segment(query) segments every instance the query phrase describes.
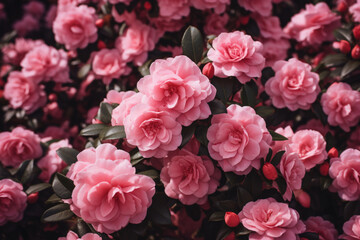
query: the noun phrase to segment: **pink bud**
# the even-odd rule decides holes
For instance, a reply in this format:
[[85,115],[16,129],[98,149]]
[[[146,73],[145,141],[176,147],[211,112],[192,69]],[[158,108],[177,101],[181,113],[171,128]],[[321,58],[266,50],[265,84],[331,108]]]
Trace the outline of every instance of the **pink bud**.
[[309,208],[311,204],[311,199],[309,195],[309,194],[304,191],[300,189],[301,190],[295,190],[294,192],[295,198],[300,204],[302,206],[305,208]]
[[262,171],[266,179],[271,180],[276,180],[278,178],[278,174],[276,169],[273,164],[266,162],[268,163],[265,163],[262,169]]
[[202,72],[202,73],[210,79],[213,78],[214,74],[214,67],[212,63],[210,62],[208,63],[203,67]]
[[239,225],[240,221],[239,217],[236,213],[232,212],[226,212],[224,218],[226,225],[230,227],[235,227]]

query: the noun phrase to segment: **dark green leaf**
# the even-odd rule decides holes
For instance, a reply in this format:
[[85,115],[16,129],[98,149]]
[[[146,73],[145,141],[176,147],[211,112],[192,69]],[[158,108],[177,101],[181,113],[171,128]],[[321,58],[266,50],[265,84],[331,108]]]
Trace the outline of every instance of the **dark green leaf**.
[[150,74],[150,69],[149,71],[150,64],[154,61],[150,59],[151,60],[146,61],[142,66],[138,67],[138,71],[140,72],[142,76],[145,76]]
[[274,114],[275,113],[275,109],[273,107],[267,106],[261,106],[256,108],[255,109],[256,113],[263,118],[269,117],[270,116]]
[[245,235],[247,235],[252,232],[246,228],[240,223],[236,228],[235,231],[237,237],[243,236]]
[[28,182],[34,177],[35,173],[35,169],[34,160],[31,160],[27,165],[23,174],[21,178],[21,182],[24,184]]
[[346,204],[344,210],[344,217],[345,221],[349,220],[353,215],[359,215],[360,213],[360,201],[351,201]]
[[289,139],[287,138],[286,137],[275,132],[276,131],[269,130],[270,134],[271,134],[273,142],[274,141],[284,141]]
[[190,58],[192,60],[196,63],[197,63],[201,60],[203,52],[203,39],[201,33],[196,27],[190,26],[186,29],[186,30],[182,38],[182,46],[183,54]]
[[271,161],[271,163],[275,166],[276,166],[280,163],[281,159],[285,152],[286,151],[281,151],[277,152]]
[[135,154],[131,156],[131,162],[132,166],[134,166],[140,162],[144,159],[141,154],[142,153],[139,152],[135,153]]
[[340,77],[343,78],[355,70],[359,68],[360,64],[360,61],[349,60],[344,66],[342,69]]
[[207,146],[208,142],[207,136],[207,132],[208,128],[204,126],[198,126],[195,130],[195,136],[199,142],[205,146]]
[[256,197],[260,195],[262,191],[262,182],[261,178],[257,172],[256,170],[252,170],[246,177],[243,185],[251,194],[254,197]]
[[43,213],[42,217],[42,221],[47,222],[56,222],[66,220],[70,218],[74,215],[70,209],[68,204],[58,204],[48,209]]
[[342,28],[338,28],[333,32],[335,37],[337,41],[344,40],[345,40],[351,43],[352,41],[352,31],[349,29]]
[[327,124],[327,117],[324,112],[320,103],[320,101],[316,100],[318,101],[315,101],[312,105],[312,109],[314,113],[317,117],[321,121],[323,125]]
[[154,196],[152,200],[152,204],[149,209],[148,213],[149,217],[152,221],[154,224],[165,225],[170,225],[172,224],[171,217],[168,204],[169,204],[169,200],[164,193],[157,192]]
[[152,178],[153,179],[159,178],[159,174],[158,171],[154,170],[155,169],[152,169],[144,171],[137,173],[139,174],[148,176]]
[[214,99],[214,100],[208,103],[210,108],[213,115],[224,113],[227,113],[227,109],[225,105],[220,100],[216,99]]
[[28,194],[39,192],[48,188],[52,186],[48,183],[38,183],[40,184],[36,184],[29,187],[26,191],[27,194],[30,195]]
[[111,115],[113,108],[109,103],[102,102],[100,105],[100,108],[98,113],[97,118],[98,119],[103,123],[108,124],[111,122]]
[[335,147],[336,143],[336,139],[334,137],[331,133],[332,132],[327,132],[325,136],[326,146],[326,150],[328,151],[333,147]]
[[270,162],[273,152],[271,148],[269,148],[269,150],[265,160],[266,162]]
[[181,131],[182,137],[182,141],[180,147],[179,147],[180,149],[184,147],[191,139],[194,135],[195,131],[195,124],[193,124],[187,127],[182,127],[182,133]]
[[210,221],[215,221],[213,222],[220,221],[224,221],[225,212],[221,211],[217,211],[210,215],[209,220]]
[[100,132],[108,125],[102,124],[93,124],[91,125],[90,125],[81,130],[80,135],[83,136],[87,136],[85,137],[92,136],[96,136],[100,134]]
[[258,88],[255,82],[254,81],[250,81],[243,86],[241,93],[241,98],[244,105],[247,105],[253,107],[256,105],[256,99],[258,91]]
[[59,173],[56,173],[52,185],[53,189],[57,196],[58,196],[63,199],[70,199],[74,188],[75,187],[73,181],[65,176]]
[[82,66],[79,70],[77,76],[78,78],[83,79],[87,76],[91,69],[91,64],[86,64]]
[[253,200],[253,199],[250,193],[244,188],[240,186],[237,189],[237,202],[240,209],[241,209],[249,202]]
[[65,147],[64,148],[60,148],[57,150],[56,151],[57,154],[63,161],[67,163],[67,165],[70,165],[76,162],[77,160],[77,156],[79,153],[76,149]]
[[287,186],[286,182],[284,178],[279,176],[276,180],[276,182],[278,186],[279,190],[282,195],[285,194],[287,187]]
[[214,85],[216,89],[216,96],[225,103],[228,101],[232,93],[233,88],[234,84],[234,80],[231,78],[222,78],[214,77],[211,82]]
[[121,139],[126,137],[125,133],[124,126],[112,126],[110,127],[104,128],[101,133],[100,132],[99,138],[103,140],[110,140]]
[[275,74],[274,70],[270,67],[267,67],[262,70],[261,81],[261,82],[264,86],[267,81],[269,79],[274,76],[275,76]]
[[237,208],[237,203],[235,201],[231,200],[224,200],[220,201],[217,201],[215,204],[215,206],[221,210],[226,212],[227,211],[235,211]]
[[50,204],[59,203],[61,202],[62,204],[62,199],[57,196],[56,194],[52,194],[45,202],[45,204]]
[[224,224],[220,230],[219,231],[217,235],[216,240],[222,240],[226,238],[232,231],[232,229],[231,229]]
[[231,172],[226,172],[225,175],[226,179],[233,185],[238,185],[244,178],[244,176],[241,176]]
[[337,53],[339,54],[333,54],[325,56],[323,60],[322,59],[322,64],[323,64],[327,67],[335,67],[344,65],[347,61],[348,59],[346,55],[341,53]]

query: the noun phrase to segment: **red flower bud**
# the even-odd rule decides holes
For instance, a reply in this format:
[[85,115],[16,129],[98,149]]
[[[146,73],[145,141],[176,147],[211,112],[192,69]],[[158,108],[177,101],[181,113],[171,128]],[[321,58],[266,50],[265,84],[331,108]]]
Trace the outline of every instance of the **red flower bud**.
[[57,99],[57,95],[53,93],[51,93],[50,95],[49,93],[48,100],[51,102],[58,100]]
[[337,158],[339,155],[338,150],[334,147],[332,148],[328,151],[328,157],[331,158]]
[[348,6],[346,2],[343,1],[341,2],[337,5],[337,11],[339,11],[341,13],[346,13],[348,10]]
[[341,40],[340,43],[340,51],[345,54],[349,53],[351,50],[351,46],[349,42],[345,40]]
[[106,45],[104,41],[99,40],[97,44],[99,50],[100,48],[100,50],[106,48]]
[[103,27],[104,23],[104,19],[100,18],[101,19],[97,19],[95,23],[96,27],[100,28]]
[[274,165],[270,163],[265,163],[262,169],[262,171],[266,179],[267,178],[269,180],[276,180],[278,178],[278,174],[276,169]]
[[321,175],[323,176],[327,176],[329,171],[329,164],[328,162],[324,162],[321,166],[320,164],[320,168],[319,170]]
[[225,240],[235,240],[235,234],[236,233],[232,232],[225,238],[223,239]]
[[145,10],[150,11],[152,8],[152,6],[150,2],[148,1],[147,0],[144,4],[144,6]]
[[34,192],[36,193],[33,193],[29,195],[28,194],[27,201],[27,202],[31,204],[35,203],[38,199],[39,192],[38,194],[38,192]]
[[230,227],[235,227],[239,225],[240,221],[239,217],[236,213],[232,212],[226,212],[224,218],[226,225]]
[[309,194],[304,191],[300,189],[301,190],[295,190],[294,192],[295,198],[300,204],[302,206],[305,208],[309,208],[311,204],[311,199],[309,195]]
[[202,73],[210,79],[213,78],[214,74],[214,67],[212,63],[210,62],[208,63],[203,67],[202,72]]
[[358,25],[354,27],[352,31],[354,36],[356,40],[360,40],[360,25]]
[[354,46],[354,47],[351,52],[351,55],[353,59],[360,59],[360,46],[358,45]]
[[247,25],[250,19],[250,16],[241,16],[239,19],[240,24],[243,25]]

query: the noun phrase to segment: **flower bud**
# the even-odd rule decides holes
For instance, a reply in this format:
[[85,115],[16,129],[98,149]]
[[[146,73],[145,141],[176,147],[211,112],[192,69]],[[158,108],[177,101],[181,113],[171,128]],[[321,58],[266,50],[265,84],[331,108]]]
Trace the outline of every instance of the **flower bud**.
[[355,45],[351,52],[351,55],[353,59],[360,59],[360,47],[359,45]]
[[278,174],[276,169],[274,165],[270,163],[265,163],[262,169],[262,171],[266,179],[271,180],[276,180],[278,178]]
[[106,48],[106,45],[104,41],[99,40],[97,44],[98,49],[101,49],[99,50]]
[[241,16],[239,19],[241,25],[247,25],[250,19],[250,18],[249,14],[248,16]]
[[341,13],[346,13],[348,10],[348,6],[346,2],[342,1],[337,5],[337,11],[339,11]]
[[294,193],[296,201],[298,201],[302,207],[303,206],[305,208],[309,208],[311,204],[311,199],[309,195],[309,194],[304,191],[300,189],[301,190],[295,190]]
[[152,8],[152,6],[150,2],[148,1],[147,0],[144,4],[144,9],[148,11],[150,11]]
[[328,157],[331,158],[337,158],[339,155],[338,150],[334,147],[332,148],[328,151]]
[[27,202],[31,204],[35,203],[38,199],[39,192],[38,194],[38,192],[34,192],[36,193],[33,193],[29,195],[28,194],[27,201]]
[[360,40],[360,25],[358,25],[354,27],[352,31],[354,36],[356,40]]
[[100,28],[103,27],[104,23],[104,19],[100,18],[98,19],[97,19],[95,23],[96,27]]
[[239,225],[240,221],[239,217],[236,213],[232,212],[226,212],[224,218],[226,225],[230,227],[235,227]]
[[225,240],[235,240],[235,234],[236,233],[232,232],[225,238],[223,239]]
[[214,74],[214,67],[212,63],[210,62],[208,63],[203,67],[202,72],[202,73],[210,79],[213,78]]
[[327,176],[329,171],[329,164],[328,162],[324,162],[321,166],[320,164],[320,168],[319,170],[321,175],[323,176]]
[[345,40],[341,40],[339,46],[340,51],[345,54],[349,53],[351,50],[351,46],[349,42]]

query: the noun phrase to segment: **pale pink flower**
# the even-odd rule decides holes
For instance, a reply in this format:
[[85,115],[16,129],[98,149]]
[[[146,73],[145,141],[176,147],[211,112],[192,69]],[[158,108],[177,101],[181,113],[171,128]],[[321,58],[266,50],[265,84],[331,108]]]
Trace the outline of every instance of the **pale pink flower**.
[[115,6],[113,6],[111,11],[111,15],[113,16],[115,21],[119,23],[125,22],[129,25],[130,25],[135,22],[136,22],[137,18],[136,14],[133,10],[132,12],[125,11],[121,14],[118,13]]
[[260,77],[262,69],[265,65],[265,59],[262,54],[263,46],[261,42],[255,41],[248,35],[246,35],[242,32],[237,31],[230,33],[221,33],[218,37],[213,40],[212,47],[208,52],[208,57],[213,63],[215,70],[215,75],[223,78],[231,76],[235,76],[241,83],[245,83],[251,80],[251,78]]
[[106,97],[114,98],[115,103],[119,103],[119,104],[112,112],[112,116],[111,123],[113,126],[120,125],[124,125],[124,122],[127,116],[129,115],[132,108],[138,104],[142,103],[146,101],[146,97],[141,93],[137,93],[133,91],[128,91],[124,92],[120,92],[117,96],[112,96],[110,95]]
[[330,186],[329,190],[333,192],[337,192],[342,199],[346,201],[354,201],[360,199],[360,185],[359,181],[360,171],[360,151],[358,150],[350,148],[341,153],[340,157],[336,158],[332,158],[330,161],[329,176],[334,179],[331,186]]
[[58,240],[102,240],[102,239],[99,235],[92,233],[88,233],[84,234],[81,238],[74,232],[73,231],[69,231],[66,237],[59,237]]
[[158,0],[159,11],[159,15],[166,18],[173,19],[179,19],[185,16],[188,16],[190,12],[190,5],[191,1],[189,0],[179,0],[175,1],[171,0]]
[[351,240],[356,240],[360,239],[360,216],[358,215],[354,215],[348,221],[344,223],[343,228],[344,234],[340,235],[339,237],[340,239]]
[[349,9],[349,11],[352,15],[353,18],[355,22],[360,22],[360,1],[358,1],[352,5]]
[[226,27],[227,24],[229,19],[229,15],[226,13],[220,15],[213,13],[208,15],[207,16],[205,22],[204,31],[206,35],[218,35],[224,32],[227,32]]
[[16,21],[13,25],[14,30],[16,30],[18,36],[22,37],[26,36],[29,32],[40,29],[39,20],[35,18],[31,15],[29,14],[25,14],[21,20]]
[[285,147],[289,144],[290,140],[290,139],[294,134],[293,130],[292,130],[291,126],[286,126],[285,128],[281,128],[281,127],[276,129],[275,132],[287,138],[288,138],[288,140],[282,141],[273,141],[271,145],[272,150],[275,155],[278,151],[286,150],[285,149]]
[[249,11],[260,14],[262,16],[270,16],[272,11],[272,0],[238,0],[238,4],[242,7]]
[[277,40],[273,39],[261,39],[260,41],[262,42],[263,46],[263,55],[266,59],[265,66],[269,67],[273,67],[276,62],[281,60],[285,60],[286,59],[288,55],[288,51],[290,47],[290,43],[288,39],[284,38],[282,38]]
[[226,9],[227,5],[231,4],[230,3],[230,0],[192,0],[191,3],[193,7],[200,10],[213,9],[216,14],[220,14],[224,12]]
[[174,58],[168,58],[165,60],[159,59],[152,63],[150,67],[150,75],[148,75],[139,80],[137,87],[141,93],[147,96],[147,103],[162,110],[168,111],[177,116],[177,121],[184,126],[188,126],[194,121],[198,119],[207,119],[211,113],[210,107],[207,103],[213,100],[216,94],[216,90],[207,77],[202,74],[198,66],[186,56],[181,55]]
[[15,38],[15,43],[11,43],[3,47],[1,50],[3,53],[3,59],[5,63],[9,63],[15,65],[19,65],[20,63],[27,53],[37,46],[44,44],[45,43],[41,40],[35,40],[20,38]]
[[203,204],[207,201],[208,196],[216,191],[216,189],[219,184],[219,180],[221,176],[221,173],[219,169],[215,168],[211,160],[205,156],[201,157],[185,150],[178,150],[174,152],[171,152],[164,160],[164,165],[161,171],[160,177],[165,187],[165,194],[171,198],[179,199],[184,205]]
[[317,73],[311,72],[311,66],[292,57],[289,61],[277,61],[273,66],[276,75],[268,80],[265,85],[265,91],[270,97],[273,105],[278,108],[282,108],[286,107],[292,111],[299,109],[310,110],[311,104],[315,101],[320,90],[319,83],[319,76]]
[[295,210],[291,208],[285,203],[276,202],[276,200],[272,198],[265,199],[262,199],[252,202],[247,203],[239,214],[240,220],[244,227],[252,231],[249,236],[249,240],[258,240],[262,239],[271,240],[294,240],[298,239],[297,234],[305,232],[305,225],[300,219],[299,213]]
[[19,222],[23,217],[23,213],[27,205],[26,200],[27,202],[27,196],[25,192],[23,192],[23,186],[20,184],[9,179],[2,179],[0,182],[0,226],[5,225],[8,221],[15,222]]
[[340,82],[341,83],[333,83],[321,97],[321,105],[323,109],[324,113],[328,115],[328,123],[332,126],[340,126],[344,131],[349,132],[351,127],[357,125],[360,119],[360,92],[353,90],[349,84]]
[[227,107],[227,113],[214,115],[211,121],[211,125],[208,130],[207,137],[209,141],[208,148],[210,155],[213,159],[217,160],[221,168],[226,172],[233,172],[240,175],[249,173],[253,167],[259,170],[260,166],[260,159],[266,155],[270,146],[271,141],[271,137],[266,127],[265,121],[255,113],[254,109],[250,107],[242,107],[234,104]]
[[305,221],[304,222],[306,226],[306,232],[313,232],[319,234],[319,240],[337,240],[338,233],[333,224],[329,221],[323,219],[322,217],[317,216],[315,217],[310,217]]

